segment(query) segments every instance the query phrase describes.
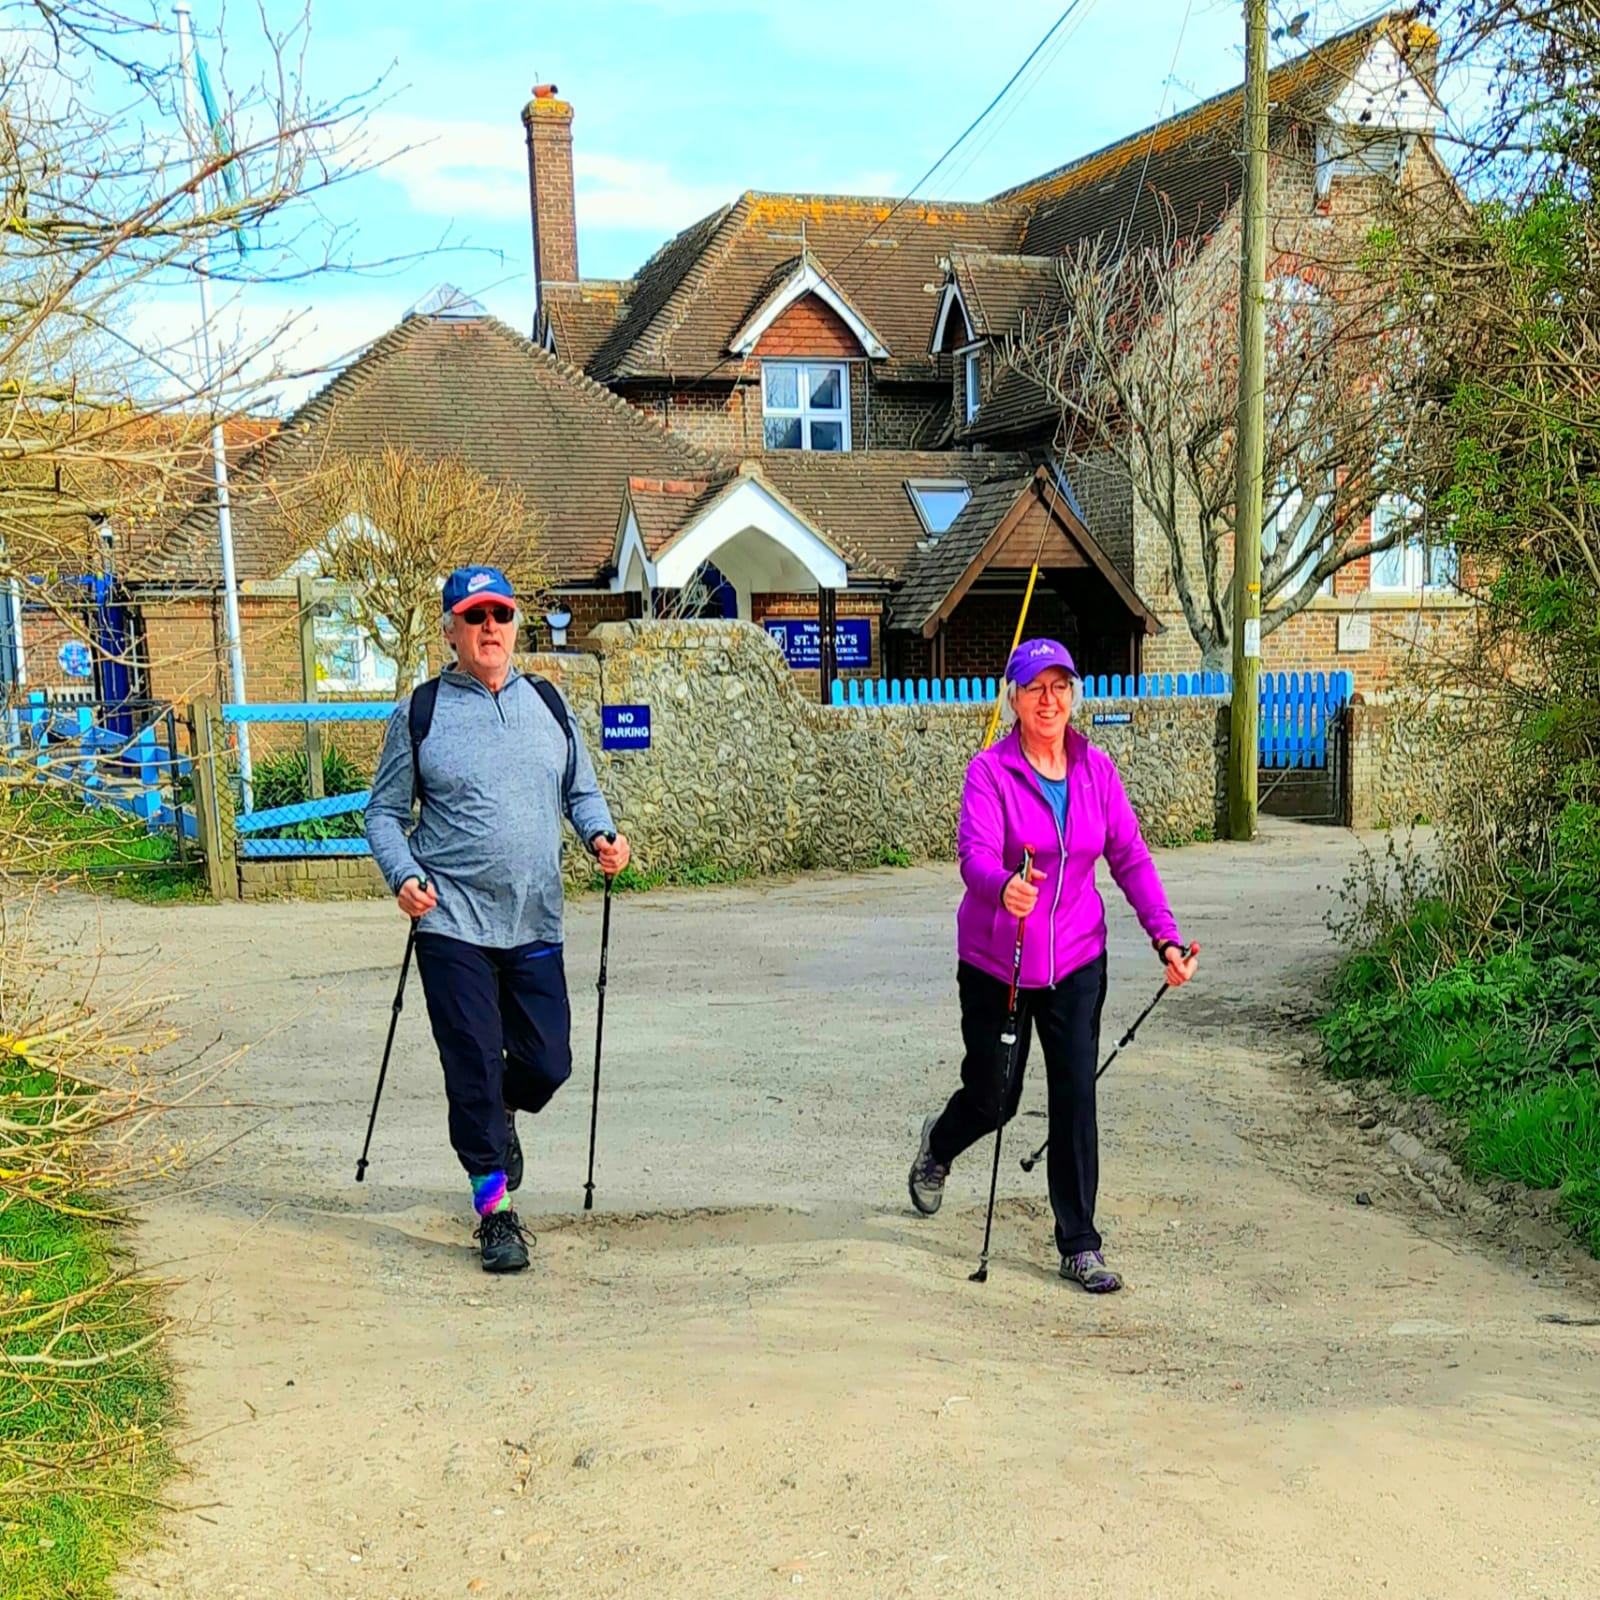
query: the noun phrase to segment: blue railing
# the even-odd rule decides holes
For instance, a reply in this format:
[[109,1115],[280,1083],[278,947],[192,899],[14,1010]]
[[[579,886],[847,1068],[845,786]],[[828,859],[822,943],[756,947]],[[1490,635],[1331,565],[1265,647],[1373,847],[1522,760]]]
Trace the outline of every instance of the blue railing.
[[[112,806],[136,816],[152,832],[162,828],[182,829],[186,838],[196,837],[196,819],[187,807],[174,808],[164,787],[190,775],[190,760],[175,755],[168,741],[161,740],[156,721],[147,724],[131,735],[96,722],[96,714],[107,715],[107,705],[53,705],[40,691],[32,691],[27,701],[5,713],[3,745],[9,760],[28,766],[37,780],[71,789],[78,800],[90,806]],[[170,707],[164,717],[171,731]]]
[[[309,857],[357,857],[371,855],[366,840],[360,837],[317,839],[256,837],[264,831],[364,810],[370,798],[369,790],[239,814],[235,820],[239,854],[246,859]],[[222,718],[228,724],[266,724],[300,722],[335,723],[386,721],[393,712],[396,701],[276,703],[222,706]]]

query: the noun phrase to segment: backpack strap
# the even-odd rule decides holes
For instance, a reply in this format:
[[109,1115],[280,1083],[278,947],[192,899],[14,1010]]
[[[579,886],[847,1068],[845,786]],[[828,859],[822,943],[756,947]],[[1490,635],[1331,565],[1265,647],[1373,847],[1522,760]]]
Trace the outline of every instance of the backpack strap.
[[566,707],[556,687],[541,676],[525,673],[525,680],[529,682],[559,725],[565,738],[567,750],[567,758],[562,791],[563,801],[565,805],[576,778],[576,744]]
[[[436,709],[441,679],[434,677],[417,686],[409,700],[408,721],[412,753],[414,793],[420,803],[424,796],[420,764],[420,746],[428,737]],[[576,779],[576,743],[565,706],[557,689],[548,680],[536,675],[524,674],[522,678],[529,683],[561,728],[566,741],[567,753],[562,792],[564,804]]]
[[415,797],[420,804],[424,794],[420,766],[420,746],[426,739],[431,728],[440,688],[440,679],[434,676],[415,688],[409,701],[408,720],[412,758]]

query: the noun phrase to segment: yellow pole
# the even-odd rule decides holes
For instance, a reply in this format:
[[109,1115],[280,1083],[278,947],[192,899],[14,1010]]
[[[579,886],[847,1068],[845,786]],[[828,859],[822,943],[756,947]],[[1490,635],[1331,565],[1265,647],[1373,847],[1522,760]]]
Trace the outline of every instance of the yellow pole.
[[[1037,560],[1031,569],[1011,650],[1015,651],[1021,642],[1031,598],[1039,571]],[[1004,680],[1002,675],[1001,685],[981,748],[986,749],[992,744],[996,733],[1004,698]]]

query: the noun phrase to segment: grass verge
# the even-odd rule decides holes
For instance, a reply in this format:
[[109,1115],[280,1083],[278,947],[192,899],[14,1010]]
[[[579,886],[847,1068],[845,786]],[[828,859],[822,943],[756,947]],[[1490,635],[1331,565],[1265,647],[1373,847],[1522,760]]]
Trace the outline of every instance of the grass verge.
[[1336,979],[1332,1008],[1320,1025],[1327,1069],[1337,1078],[1384,1078],[1401,1092],[1428,1096],[1465,1128],[1463,1163],[1476,1174],[1558,1192],[1558,1211],[1592,1253],[1600,1257],[1600,900],[1585,874],[1558,874],[1544,879],[1524,878],[1505,886],[1491,903],[1468,906],[1419,892],[1389,913],[1364,912],[1359,918],[1366,931]]
[[178,863],[176,841],[169,833],[150,834],[141,822],[113,809],[94,809],[33,788],[10,787],[0,805],[0,839],[8,871],[16,876],[38,875],[75,883],[90,890],[148,903],[188,902],[206,899],[203,868],[192,849],[189,863]]
[[0,1124],[3,1128],[4,1189],[0,1191],[0,1414],[0,1592],[9,1600],[103,1600],[120,1553],[142,1533],[169,1464],[163,1429],[170,1413],[170,1390],[158,1343],[160,1324],[148,1284],[131,1276],[117,1246],[117,1218],[83,1193],[76,1179],[80,1159],[71,1108],[87,1091],[10,1053],[0,1055]]

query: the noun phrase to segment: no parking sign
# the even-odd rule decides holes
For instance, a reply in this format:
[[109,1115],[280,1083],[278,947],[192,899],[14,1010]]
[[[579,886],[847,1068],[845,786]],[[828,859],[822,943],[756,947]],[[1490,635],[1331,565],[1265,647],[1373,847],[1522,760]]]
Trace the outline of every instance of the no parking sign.
[[648,705],[602,706],[602,751],[649,750],[651,739],[651,711]]

